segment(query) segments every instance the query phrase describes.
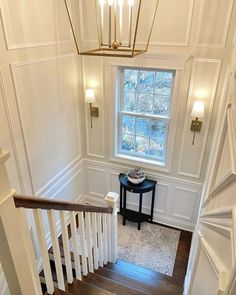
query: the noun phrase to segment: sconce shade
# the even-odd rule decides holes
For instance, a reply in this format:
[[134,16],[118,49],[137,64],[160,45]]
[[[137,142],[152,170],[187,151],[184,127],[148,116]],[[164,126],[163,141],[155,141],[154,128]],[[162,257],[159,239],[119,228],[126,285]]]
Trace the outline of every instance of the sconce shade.
[[204,117],[205,113],[205,111],[204,102],[200,101],[195,101],[193,107],[191,114],[192,117],[200,118]]
[[96,102],[96,99],[95,94],[93,89],[88,89],[86,90],[85,99],[85,103],[92,103]]

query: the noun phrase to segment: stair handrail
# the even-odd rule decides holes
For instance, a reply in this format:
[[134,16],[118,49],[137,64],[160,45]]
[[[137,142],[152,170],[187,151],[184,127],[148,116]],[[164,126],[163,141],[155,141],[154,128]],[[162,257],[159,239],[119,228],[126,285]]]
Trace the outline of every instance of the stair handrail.
[[103,213],[112,214],[113,212],[113,208],[108,207],[104,207],[89,205],[84,205],[71,202],[60,201],[56,200],[52,200],[47,198],[41,197],[42,198],[28,196],[24,195],[15,194],[14,197],[15,208],[39,209],[48,210],[72,211],[83,212],[90,212]]

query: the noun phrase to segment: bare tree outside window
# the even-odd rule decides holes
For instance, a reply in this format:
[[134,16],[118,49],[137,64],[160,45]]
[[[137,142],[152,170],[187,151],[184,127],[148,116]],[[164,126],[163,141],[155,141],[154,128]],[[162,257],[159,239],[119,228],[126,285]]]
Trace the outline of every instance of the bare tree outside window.
[[120,126],[119,143],[120,141],[119,152],[121,153],[139,157],[152,159],[165,164],[166,157],[166,153],[170,115],[172,96],[174,81],[175,71],[122,68],[121,71],[121,87],[120,120]]

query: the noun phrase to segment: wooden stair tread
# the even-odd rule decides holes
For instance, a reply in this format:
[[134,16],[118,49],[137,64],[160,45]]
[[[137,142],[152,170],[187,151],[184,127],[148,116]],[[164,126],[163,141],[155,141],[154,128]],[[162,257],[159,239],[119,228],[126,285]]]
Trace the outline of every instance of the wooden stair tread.
[[[183,295],[183,284],[186,271],[186,267],[188,259],[188,256],[191,238],[185,239],[186,234],[180,237],[183,241],[182,242],[181,250],[176,258],[174,272],[173,276],[171,277],[143,267],[128,262],[120,259],[117,260],[117,263],[109,263],[105,266],[83,277],[82,281],[74,279],[73,284],[66,284],[66,293],[57,289],[54,294],[57,295]],[[53,257],[53,249],[52,247],[48,250],[50,257],[53,280],[55,284],[57,288],[57,279],[54,260]],[[64,264],[64,254],[62,238],[60,235],[59,240],[60,253]],[[65,267],[63,264],[63,270],[65,282],[66,282],[66,274]],[[68,234],[71,238],[70,226],[68,226]],[[71,251],[71,261],[74,262],[74,256]],[[45,276],[43,270],[40,274],[41,278]],[[73,270],[74,278],[75,276],[75,271]],[[78,226],[78,220],[77,222],[77,228]]]
[[[71,295],[71,294],[58,289],[55,289],[54,293],[52,294],[55,295]],[[50,295],[47,293],[47,292],[43,294],[45,295]]]
[[110,263],[105,267],[109,269],[122,275],[127,277],[141,282],[147,285],[150,285],[156,288],[157,288],[165,283],[170,284],[175,286],[181,290],[183,285],[176,279],[162,274],[133,264],[118,259],[117,263],[116,264]]
[[[51,270],[53,282],[56,283],[57,283],[57,278],[56,269],[54,261],[51,260],[50,263]],[[64,279],[66,283],[66,272],[64,264],[62,267]],[[44,270],[42,270],[39,275],[41,278],[45,278],[45,275]]]
[[89,273],[88,276],[84,277],[83,280],[87,283],[97,286],[102,289],[106,290],[112,293],[112,294],[127,295],[145,295],[144,293],[139,291],[136,289],[131,288],[112,280],[105,277],[99,275],[95,273]]
[[69,294],[78,295],[116,295],[116,293],[112,293],[106,290],[101,289],[99,286],[95,286],[88,283],[84,281],[84,279],[81,281],[74,279],[73,284],[68,284],[67,288],[67,292],[69,292]]
[[117,282],[126,286],[137,290],[146,294],[152,295],[161,294],[165,295],[176,294],[182,294],[183,290],[183,289],[178,286],[168,283],[170,282],[162,281],[158,282],[158,286],[153,286],[153,284],[147,284],[147,282],[140,281],[138,278],[131,278],[124,275],[119,272],[114,271],[107,268],[100,268],[94,272],[99,275],[107,278],[113,281]]

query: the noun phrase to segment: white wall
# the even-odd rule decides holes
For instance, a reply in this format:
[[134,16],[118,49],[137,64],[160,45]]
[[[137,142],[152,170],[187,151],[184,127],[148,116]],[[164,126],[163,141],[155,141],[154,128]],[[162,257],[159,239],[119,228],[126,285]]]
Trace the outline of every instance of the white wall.
[[[83,185],[82,146],[81,129],[79,124],[81,109],[79,97],[81,86],[81,64],[75,52],[68,20],[63,0],[15,1],[1,0],[0,5],[2,20],[0,26],[0,146],[12,154],[7,164],[11,185],[18,193],[36,196],[46,196],[63,200],[73,201],[82,195],[84,190]],[[0,273],[0,295],[5,289],[4,281]]]
[[[108,127],[114,119],[110,115],[110,106],[115,97],[108,97],[105,92],[104,63],[103,58],[76,58],[71,35],[62,0],[14,1],[1,0],[0,4],[2,20],[0,34],[0,146],[11,152],[11,158],[7,165],[12,185],[19,193],[37,195],[46,195],[53,198],[73,200],[85,193],[100,200],[108,190],[118,190],[117,175],[131,166],[111,161],[111,139]],[[197,213],[216,113],[226,70],[230,47],[236,20],[236,13],[232,0],[161,0],[157,20],[152,38],[150,52],[171,57],[193,56],[185,64],[182,74],[179,97],[179,110],[174,152],[170,172],[159,171],[156,167],[146,169],[147,174],[158,181],[159,185],[156,196],[155,213],[155,220],[193,230],[196,221]],[[199,87],[204,87],[208,91],[205,99],[207,110],[202,132],[197,135],[196,145],[191,147],[190,110]],[[84,87],[95,87],[100,114],[99,118],[94,120],[94,128],[90,129],[89,122],[88,108],[84,105],[81,91],[83,77]],[[138,200],[129,198],[130,206],[135,207]],[[88,25],[93,20],[87,17]],[[71,0],[72,9],[76,4]],[[80,162],[84,156],[86,161]]]
[[[191,295],[200,294],[202,295],[207,294],[235,294],[236,252],[235,253],[236,245],[236,200],[235,196],[236,190],[236,89],[236,63],[235,38],[233,54],[229,64],[229,69],[225,78],[225,85],[221,101],[219,115],[209,160],[209,165],[207,170],[203,197],[202,208],[198,224],[194,235],[187,275],[186,286],[186,294]],[[205,288],[202,286],[208,286],[211,288]]]
[[[127,59],[120,59],[92,57],[83,57],[82,61],[84,84],[84,88],[94,88],[96,93],[97,101],[95,105],[99,107],[100,114],[99,118],[94,118],[93,123],[94,127],[90,129],[90,121],[87,104],[85,109],[86,128],[84,134],[86,141],[84,148],[89,167],[93,165],[94,170],[88,179],[91,186],[87,188],[87,194],[98,197],[113,186],[106,186],[101,180],[104,174],[112,173],[116,174],[133,166],[144,166],[145,171],[160,184],[160,190],[157,189],[155,209],[155,220],[176,226],[193,229],[196,222],[197,214],[189,215],[192,210],[197,213],[201,196],[201,189],[204,178],[215,122],[219,99],[222,92],[223,82],[227,67],[227,60],[230,53],[236,18],[236,9],[231,0],[223,1],[219,0],[215,1],[210,0],[194,1],[177,0],[171,1],[161,0],[148,54],[140,56],[131,61]],[[181,76],[179,93],[177,98],[179,107],[175,114],[177,118],[177,128],[174,140],[174,148],[170,171],[166,172],[155,166],[148,166],[141,163],[132,163],[119,160],[114,161],[113,150],[114,119],[113,110],[115,97],[112,93],[112,77],[108,72],[107,63],[121,65],[125,63],[140,66],[146,59],[146,64],[162,62],[163,66],[185,59],[183,68],[179,70]],[[206,112],[201,133],[196,134],[196,143],[192,146],[192,138],[193,134],[190,130],[191,118],[190,114],[193,102],[199,98],[205,101]],[[92,21],[82,28],[81,36],[92,43],[94,36],[88,35],[89,25],[93,26],[92,19],[88,17],[89,10],[85,9],[84,18]],[[137,200],[129,200],[137,206]],[[159,210],[160,202],[165,210]],[[179,185],[185,191],[178,189]],[[112,178],[117,180],[117,175]],[[168,186],[163,188],[163,183]]]

